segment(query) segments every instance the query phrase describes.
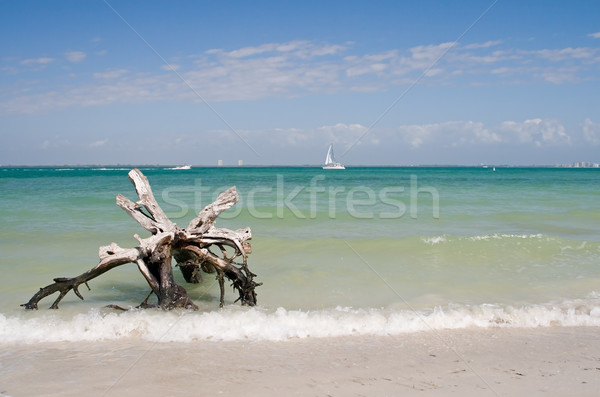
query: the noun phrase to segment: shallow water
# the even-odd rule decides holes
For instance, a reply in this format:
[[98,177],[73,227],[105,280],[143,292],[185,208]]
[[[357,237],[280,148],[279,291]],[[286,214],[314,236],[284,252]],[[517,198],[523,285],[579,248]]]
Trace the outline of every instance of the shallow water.
[[[90,282],[91,291],[81,288],[85,301],[69,295],[62,302],[60,311],[47,311],[54,297],[40,301],[40,311],[26,312],[19,306],[55,277],[77,275],[97,264],[98,247],[115,241],[122,247],[135,247],[134,233],[146,234],[113,200],[119,193],[135,201],[135,192],[127,177],[128,168],[44,168],[0,169],[0,291],[0,334],[3,339],[24,342],[113,339],[132,335],[153,340],[197,340],[220,334],[227,338],[280,339],[310,335],[391,334],[434,328],[455,328],[478,326],[600,325],[600,169],[515,168],[371,168],[349,168],[344,171],[324,171],[319,168],[228,167],[179,170],[157,167],[142,169],[152,185],[155,196],[172,220],[183,226],[222,191],[235,184],[241,197],[239,203],[219,217],[216,225],[234,229],[249,226],[254,234],[249,266],[264,285],[257,289],[260,307],[252,309],[233,306],[234,292],[227,290],[225,310],[218,310],[218,288],[212,275],[206,275],[203,285],[185,285],[178,272],[176,277],[200,308],[200,312],[161,313],[156,311],[117,313],[101,308],[108,304],[135,306],[144,299],[150,290],[134,265],[124,265]],[[168,328],[176,321],[177,331]]]

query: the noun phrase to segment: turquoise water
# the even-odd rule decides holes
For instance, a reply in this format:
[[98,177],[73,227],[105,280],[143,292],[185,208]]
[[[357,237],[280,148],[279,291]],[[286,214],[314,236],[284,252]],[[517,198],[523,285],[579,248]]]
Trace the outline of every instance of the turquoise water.
[[[122,247],[135,247],[134,234],[148,234],[114,203],[119,192],[134,201],[138,200],[127,176],[128,168],[0,168],[0,294],[0,334],[5,339],[25,342],[109,338],[136,335],[160,341],[175,333],[169,326],[175,318],[182,330],[173,340],[204,339],[218,333],[232,338],[282,339],[299,336],[410,332],[421,329],[478,326],[600,325],[600,170],[547,168],[349,168],[341,172],[304,167],[232,167],[177,170],[161,167],[141,168],[150,181],[155,197],[172,220],[183,227],[222,191],[235,184],[241,201],[217,219],[217,226],[231,228],[251,227],[253,235],[249,266],[264,285],[257,289],[259,307],[251,309],[232,304],[236,294],[226,291],[226,309],[218,309],[218,286],[209,274],[202,285],[186,285],[177,272],[176,277],[200,308],[199,312],[162,313],[156,311],[117,313],[101,308],[108,304],[136,307],[150,291],[135,265],[125,265],[89,282],[91,290],[81,289],[86,301],[67,295],[58,311],[47,310],[55,297],[40,301],[40,311],[26,312],[19,306],[55,277],[78,275],[98,263],[98,247],[115,241]],[[240,322],[254,325],[239,327]]]

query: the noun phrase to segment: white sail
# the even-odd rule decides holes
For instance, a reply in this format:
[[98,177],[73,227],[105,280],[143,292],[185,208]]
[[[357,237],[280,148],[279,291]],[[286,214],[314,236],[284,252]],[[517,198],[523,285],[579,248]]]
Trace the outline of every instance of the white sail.
[[333,151],[333,144],[330,144],[328,150],[323,169],[345,169],[345,167],[340,163],[336,160]]
[[333,157],[333,147],[331,144],[328,149],[328,151],[326,156],[325,165],[330,164],[334,162]]

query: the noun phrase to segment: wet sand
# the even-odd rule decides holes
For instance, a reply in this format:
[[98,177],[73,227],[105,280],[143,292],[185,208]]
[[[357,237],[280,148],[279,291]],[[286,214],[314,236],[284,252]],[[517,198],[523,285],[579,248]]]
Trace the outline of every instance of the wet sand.
[[0,396],[168,396],[213,395],[274,396],[287,395],[310,396],[386,396],[407,395],[430,396],[458,395],[463,396],[563,396],[567,395],[597,396],[600,385],[600,329],[596,327],[552,327],[531,329],[504,328],[449,330],[382,337],[305,338],[278,342],[248,341],[226,342],[200,341],[189,343],[153,343],[133,339],[121,341],[52,343],[29,345],[0,345]]

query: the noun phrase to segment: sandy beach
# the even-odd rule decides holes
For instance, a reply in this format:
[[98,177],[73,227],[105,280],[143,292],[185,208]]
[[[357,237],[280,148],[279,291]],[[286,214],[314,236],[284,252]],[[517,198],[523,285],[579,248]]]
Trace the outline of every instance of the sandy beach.
[[503,396],[526,395],[563,396],[567,395],[596,396],[600,382],[600,333],[597,327],[553,327],[530,329],[504,328],[435,331],[383,337],[306,338],[277,342],[240,341],[236,342],[151,343],[137,340],[87,343],[58,343],[38,345],[4,345],[0,354],[0,396],[153,396],[226,395],[264,396],[269,395],[331,396],[385,396],[400,395],[442,396],[451,394],[465,396]]

